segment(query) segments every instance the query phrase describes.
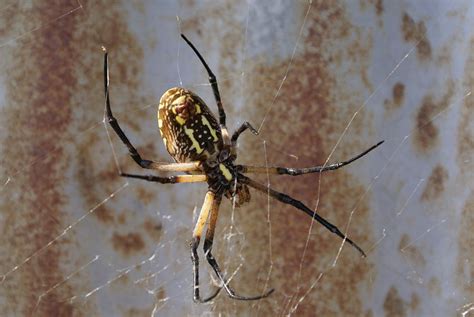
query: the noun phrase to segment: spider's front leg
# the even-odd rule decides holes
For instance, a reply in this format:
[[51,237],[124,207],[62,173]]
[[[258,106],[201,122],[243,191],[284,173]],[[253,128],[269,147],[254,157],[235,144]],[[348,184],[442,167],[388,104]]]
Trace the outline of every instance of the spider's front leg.
[[270,174],[287,175],[296,176],[311,173],[318,173],[338,169],[342,167],[350,164],[366,155],[385,142],[380,140],[380,142],[372,146],[363,152],[345,161],[335,163],[323,166],[318,166],[303,168],[277,167],[256,166],[244,165],[238,165],[238,168],[241,173],[259,173]]
[[154,162],[150,160],[143,159],[137,149],[132,144],[121,128],[117,120],[113,115],[110,103],[109,80],[108,53],[104,47],[104,78],[105,106],[105,117],[115,132],[128,149],[130,155],[135,162],[142,168],[151,169],[162,171],[190,172],[195,171],[201,171],[201,166],[200,162],[178,163],[164,163]]
[[120,173],[120,176],[124,177],[144,180],[152,182],[157,182],[163,184],[169,184],[186,183],[207,182],[207,175],[178,175],[166,177],[162,177],[153,175],[140,175],[136,174]]
[[259,133],[249,122],[245,121],[233,134],[231,138],[231,141],[234,146],[235,144],[241,133],[242,133],[248,129],[255,135],[258,135]]

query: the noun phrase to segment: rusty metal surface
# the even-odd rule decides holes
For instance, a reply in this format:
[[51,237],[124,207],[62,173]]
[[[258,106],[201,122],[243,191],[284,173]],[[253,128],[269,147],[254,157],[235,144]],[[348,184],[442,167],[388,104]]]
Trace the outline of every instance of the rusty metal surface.
[[[231,316],[266,315],[329,316],[453,316],[474,310],[472,281],[474,188],[473,139],[474,34],[472,30],[474,7],[469,1],[419,1],[412,3],[389,1],[219,1],[143,1],[68,1],[7,2],[0,9],[0,225],[3,233],[0,244],[0,316],[180,316],[220,315]],[[273,286],[276,290],[270,298],[256,302],[235,302],[222,294],[207,306],[192,303],[192,277],[188,246],[197,210],[204,200],[205,185],[162,185],[119,178],[118,170],[147,174],[136,167],[113,131],[102,123],[104,107],[102,45],[109,50],[112,109],[125,131],[145,157],[159,161],[170,161],[158,133],[155,113],[160,95],[177,84],[197,92],[215,112],[216,109],[203,67],[178,35],[181,30],[194,42],[217,75],[231,131],[246,119],[259,128],[261,135],[244,134],[239,142],[239,163],[302,167],[344,160],[384,138],[383,146],[363,159],[340,170],[319,175],[254,177],[305,202],[338,226],[369,253],[365,260],[339,239],[301,213],[253,192],[251,203],[234,210],[228,200],[222,204],[216,239],[216,255],[238,291],[251,296]],[[204,259],[201,264],[203,292],[209,292],[215,287]]]

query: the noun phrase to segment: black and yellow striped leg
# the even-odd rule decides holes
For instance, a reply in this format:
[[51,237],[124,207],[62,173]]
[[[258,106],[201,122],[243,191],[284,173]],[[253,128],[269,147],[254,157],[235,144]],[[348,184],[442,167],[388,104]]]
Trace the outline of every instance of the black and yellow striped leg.
[[277,191],[264,185],[257,182],[239,173],[238,178],[239,182],[240,182],[258,190],[259,191],[269,195],[279,201],[292,206],[304,212],[324,226],[327,229],[349,243],[351,245],[365,257],[366,255],[364,251],[354,242],[346,236],[334,225],[312,210],[301,202],[283,193]]
[[165,184],[188,183],[203,182],[207,182],[207,175],[179,175],[175,176],[163,177],[152,175],[141,175],[124,173],[120,173],[120,176],[125,177],[138,179]]
[[368,149],[354,157],[350,159],[345,161],[332,164],[325,166],[319,166],[304,168],[273,167],[258,166],[254,166],[238,165],[237,167],[240,172],[245,173],[257,173],[285,175],[297,176],[303,174],[323,172],[331,170],[335,170],[347,165],[359,159],[367,154],[382,144],[385,141],[381,141]]
[[241,133],[242,133],[248,129],[255,135],[258,135],[258,131],[248,122],[246,121],[234,132],[231,138],[232,144],[234,145],[239,137]]
[[106,104],[105,114],[107,118],[108,122],[124,144],[128,147],[129,154],[136,163],[143,168],[164,171],[177,171],[184,172],[197,171],[201,170],[200,166],[200,162],[180,163],[160,163],[149,160],[143,159],[136,148],[131,143],[121,128],[117,120],[113,115],[110,104],[109,87],[108,53],[105,51],[104,58],[104,85]]
[[202,233],[208,219],[211,208],[214,203],[215,198],[215,194],[209,190],[206,194],[204,202],[199,215],[193,232],[193,236],[191,244],[191,258],[193,265],[193,298],[195,302],[204,303],[209,301],[216,297],[220,291],[221,288],[217,289],[215,293],[208,297],[203,300],[200,295],[199,282],[199,259],[197,251],[200,241]]
[[215,273],[221,282],[223,287],[226,291],[229,297],[238,300],[258,300],[266,297],[270,295],[275,289],[270,289],[265,293],[261,295],[255,296],[250,297],[237,295],[235,291],[230,287],[229,283],[224,276],[216,260],[212,254],[212,248],[214,235],[219,212],[219,208],[222,196],[215,197],[215,199],[213,204],[211,208],[210,218],[203,249],[207,260],[213,269]]

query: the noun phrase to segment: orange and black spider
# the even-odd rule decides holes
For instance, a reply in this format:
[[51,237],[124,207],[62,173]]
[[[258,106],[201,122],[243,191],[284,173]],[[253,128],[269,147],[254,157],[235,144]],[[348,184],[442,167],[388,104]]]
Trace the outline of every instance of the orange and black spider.
[[[107,120],[116,133],[127,147],[132,158],[141,168],[171,172],[182,172],[188,174],[166,177],[120,173],[120,176],[167,184],[194,182],[207,182],[208,188],[193,234],[191,245],[191,257],[193,265],[193,297],[195,302],[206,302],[218,295],[219,291],[223,288],[231,298],[239,300],[258,300],[272,294],[273,288],[260,295],[254,296],[239,296],[230,285],[211,252],[220,203],[223,196],[236,200],[236,205],[239,206],[250,200],[249,187],[269,195],[279,201],[301,210],[354,247],[365,257],[364,251],[335,226],[299,201],[283,193],[279,192],[253,180],[244,175],[248,173],[264,173],[295,176],[310,173],[315,173],[338,169],[362,157],[383,143],[382,141],[349,160],[324,166],[301,168],[273,167],[240,165],[235,163],[237,157],[236,145],[239,135],[248,129],[255,134],[259,133],[246,121],[230,136],[226,126],[226,117],[215,76],[199,52],[182,33],[182,37],[198,57],[208,73],[210,82],[218,109],[219,119],[215,117],[203,100],[191,91],[178,87],[167,90],[160,99],[158,114],[158,125],[164,144],[176,163],[160,163],[144,159],[130,142],[112,113],[110,105],[109,86],[108,53],[104,54],[104,78]],[[199,287],[199,263],[197,251],[204,227],[208,221],[208,225],[203,247],[206,258],[222,285],[212,295],[201,299]]]

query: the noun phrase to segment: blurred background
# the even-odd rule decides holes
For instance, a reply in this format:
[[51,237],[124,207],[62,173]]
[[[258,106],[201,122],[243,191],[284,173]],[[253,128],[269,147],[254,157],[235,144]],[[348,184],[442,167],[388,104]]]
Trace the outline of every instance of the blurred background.
[[[474,316],[473,258],[474,194],[474,127],[472,90],[474,85],[474,5],[469,1],[391,1],[383,0],[325,1],[189,1],[16,1],[4,0],[0,8],[0,195],[0,316],[261,316],[276,315],[315,316]],[[356,251],[301,212],[253,191],[251,202],[237,209],[226,199],[221,208],[213,251],[237,292],[254,296],[274,287],[276,291],[267,299],[249,302],[232,301],[223,292],[209,304],[201,305],[192,302],[192,267],[188,248],[197,214],[204,199],[206,184],[163,185],[118,177],[118,171],[146,174],[129,158],[126,149],[111,128],[103,123],[103,45],[109,52],[112,109],[129,138],[146,159],[171,162],[159,136],[156,118],[158,99],[169,87],[182,86],[197,92],[216,113],[215,102],[203,66],[180,36],[183,31],[205,57],[217,76],[231,132],[246,120],[259,129],[259,137],[246,132],[239,140],[239,163],[267,166],[305,167],[346,160],[383,139],[386,143],[362,159],[337,171],[296,177],[256,175],[252,178],[303,201],[337,226],[363,248],[369,256],[362,259]],[[201,253],[201,289],[209,295],[218,285]]]

